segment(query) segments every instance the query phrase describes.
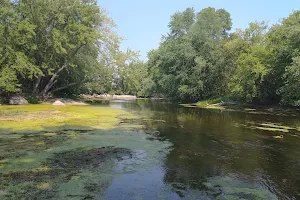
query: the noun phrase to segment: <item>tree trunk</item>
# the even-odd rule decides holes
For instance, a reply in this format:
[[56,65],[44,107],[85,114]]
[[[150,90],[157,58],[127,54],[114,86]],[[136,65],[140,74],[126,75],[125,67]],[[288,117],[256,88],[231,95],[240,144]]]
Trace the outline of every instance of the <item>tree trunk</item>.
[[51,78],[48,82],[47,84],[41,93],[42,96],[46,96],[46,95],[48,92],[53,86],[57,81],[56,79],[58,75],[62,70],[66,68],[67,65],[63,65]]
[[52,77],[49,81],[47,85],[45,87],[41,93],[41,96],[45,97],[48,92],[51,88],[57,81],[53,75]]
[[41,82],[42,77],[40,76],[37,80],[34,86],[32,94],[35,95],[37,94],[38,89]]
[[72,84],[68,84],[68,85],[57,88],[51,91],[51,93],[59,91],[70,87],[76,85],[80,83],[70,83]]

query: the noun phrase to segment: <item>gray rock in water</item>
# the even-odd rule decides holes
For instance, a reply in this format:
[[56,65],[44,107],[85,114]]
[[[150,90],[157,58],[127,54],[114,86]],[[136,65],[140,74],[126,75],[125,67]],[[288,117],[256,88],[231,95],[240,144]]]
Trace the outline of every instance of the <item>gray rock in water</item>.
[[22,105],[29,104],[28,102],[24,97],[16,95],[17,96],[12,96],[9,100],[9,104],[12,105]]
[[65,106],[67,105],[62,102],[58,100],[57,100],[51,105],[58,106]]

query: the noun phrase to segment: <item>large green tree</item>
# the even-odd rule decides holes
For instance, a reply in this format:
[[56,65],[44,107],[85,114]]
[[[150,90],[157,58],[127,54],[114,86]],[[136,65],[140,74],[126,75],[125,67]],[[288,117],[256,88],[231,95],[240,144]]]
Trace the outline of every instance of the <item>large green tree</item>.
[[272,58],[270,51],[266,47],[266,33],[268,27],[265,22],[255,23],[250,23],[248,28],[244,30],[239,30],[233,34],[234,38],[230,40],[226,45],[225,43],[225,48],[229,50],[227,53],[233,54],[230,58],[233,62],[231,68],[233,69],[229,83],[230,93],[237,98],[244,101],[249,102],[255,102],[259,103],[267,101],[269,97],[269,90],[267,80],[266,80],[270,70],[272,63],[270,59]]
[[35,61],[33,57],[30,57],[30,53],[32,49],[36,49],[36,45],[32,42],[36,36],[35,30],[36,26],[32,24],[27,20],[24,20],[24,16],[23,16],[16,12],[16,7],[11,1],[7,0],[2,0],[0,10],[0,77],[0,91],[5,92],[16,92],[20,90],[20,79],[32,79],[37,76],[41,75],[41,71],[34,63]]
[[171,18],[169,25],[170,31],[163,39],[158,49],[149,52],[148,71],[153,82],[150,91],[154,94],[160,93],[167,97],[188,101],[194,101],[224,96],[225,95],[244,102],[270,104],[279,103],[294,105],[299,105],[300,96],[297,90],[299,87],[299,78],[300,36],[300,11],[295,11],[288,17],[283,19],[281,23],[274,25],[270,28],[265,22],[258,22],[250,23],[248,27],[244,30],[238,29],[236,31],[229,33],[232,24],[229,13],[222,9],[206,8],[196,14],[193,9],[189,8],[184,11],[175,13]]
[[1,90],[5,92],[16,92],[21,90],[44,96],[50,93],[66,89],[72,86],[83,85],[89,83],[92,73],[94,82],[96,75],[100,76],[107,64],[118,47],[120,39],[112,30],[114,25],[111,19],[106,16],[105,11],[99,8],[96,0],[21,0],[12,2],[7,0],[1,1],[0,29],[1,45],[0,50],[2,56],[0,62],[1,71],[0,86]]
[[299,82],[297,79],[299,71],[298,69],[299,67],[300,45],[300,11],[296,11],[286,18],[282,20],[282,23],[273,26],[268,34],[268,48],[273,52],[274,56],[274,62],[271,73],[270,79],[273,83],[273,88],[277,88],[276,89],[277,94],[281,97],[282,103],[287,104],[298,104],[300,99],[300,95],[297,89]]
[[197,100],[219,95],[223,91],[221,85],[222,75],[221,70],[218,66],[222,66],[223,61],[220,55],[220,41],[228,36],[228,32],[232,25],[229,13],[222,9],[217,10],[213,8],[207,8],[196,14],[193,9],[189,8],[183,12],[179,12],[172,16],[169,25],[170,30],[169,34],[165,36],[158,50],[152,52],[149,56],[149,68],[154,72],[153,79],[157,86],[157,91],[164,94],[169,97],[184,100]]

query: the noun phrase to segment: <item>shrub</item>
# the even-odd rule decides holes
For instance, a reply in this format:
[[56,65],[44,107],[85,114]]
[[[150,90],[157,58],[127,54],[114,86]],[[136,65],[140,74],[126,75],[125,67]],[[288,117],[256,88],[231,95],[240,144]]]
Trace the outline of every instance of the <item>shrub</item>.
[[38,104],[40,100],[38,100],[40,99],[34,96],[27,96],[26,99],[28,102],[28,103],[33,104]]

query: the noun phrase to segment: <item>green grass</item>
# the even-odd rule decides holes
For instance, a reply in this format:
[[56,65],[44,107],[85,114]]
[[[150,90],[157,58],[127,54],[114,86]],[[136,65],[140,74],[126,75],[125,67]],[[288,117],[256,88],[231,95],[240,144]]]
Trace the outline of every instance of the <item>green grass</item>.
[[40,99],[34,96],[29,95],[29,96],[26,97],[26,101],[27,100],[29,104],[38,104],[40,101]]
[[220,97],[212,99],[205,100],[197,102],[196,105],[199,107],[206,107],[208,105],[215,104],[219,103],[223,101],[224,102],[232,102],[234,101],[233,98],[232,98],[228,96],[223,96],[225,97]]

